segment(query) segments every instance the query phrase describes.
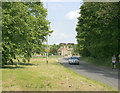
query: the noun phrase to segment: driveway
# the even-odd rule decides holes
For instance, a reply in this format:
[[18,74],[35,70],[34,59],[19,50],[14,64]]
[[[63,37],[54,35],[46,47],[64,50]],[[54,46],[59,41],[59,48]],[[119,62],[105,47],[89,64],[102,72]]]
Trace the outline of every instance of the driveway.
[[86,62],[81,60],[80,63],[80,65],[72,65],[68,64],[68,58],[60,58],[59,61],[62,65],[79,74],[86,77],[91,79],[94,80],[98,81],[113,87],[114,88],[118,90],[118,70],[114,69],[106,68],[101,66],[97,66]]

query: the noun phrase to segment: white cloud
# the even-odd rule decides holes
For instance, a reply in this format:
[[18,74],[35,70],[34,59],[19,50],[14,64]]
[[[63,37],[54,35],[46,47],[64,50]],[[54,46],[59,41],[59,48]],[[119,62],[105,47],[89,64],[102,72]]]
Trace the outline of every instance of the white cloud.
[[54,31],[50,37],[49,38],[49,43],[50,45],[54,44],[65,43],[77,43],[76,40],[75,36],[71,34],[67,34],[63,32]]
[[63,39],[70,37],[68,35],[60,31],[56,30],[54,30],[51,36],[57,37],[56,38],[61,40],[61,39],[65,38]]
[[72,36],[72,34],[68,34],[68,32],[66,35],[66,32],[63,32],[58,30],[54,30],[50,37],[52,38],[52,37],[56,38],[56,40],[62,41],[63,40],[70,39]]
[[80,15],[79,12],[81,11],[77,10],[76,11],[72,11],[68,12],[65,16],[66,19],[71,20],[77,19]]

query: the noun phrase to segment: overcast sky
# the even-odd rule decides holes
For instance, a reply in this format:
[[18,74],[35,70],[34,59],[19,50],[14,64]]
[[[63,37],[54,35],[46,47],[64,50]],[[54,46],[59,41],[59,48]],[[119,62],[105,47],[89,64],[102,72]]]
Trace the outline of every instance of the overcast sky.
[[[78,1],[80,2],[59,2],[62,1],[64,0],[59,0],[60,1],[58,2],[48,2],[48,19],[51,23],[51,25],[50,25],[52,30],[54,30],[54,31],[49,38],[49,45],[63,43],[77,43],[76,38],[75,38],[77,34],[75,30],[77,22],[77,17],[81,16],[77,13],[80,11],[79,9],[82,4],[82,2]],[[45,8],[47,4],[46,2],[45,2],[44,3]],[[57,0],[55,0],[57,1],[59,1]]]

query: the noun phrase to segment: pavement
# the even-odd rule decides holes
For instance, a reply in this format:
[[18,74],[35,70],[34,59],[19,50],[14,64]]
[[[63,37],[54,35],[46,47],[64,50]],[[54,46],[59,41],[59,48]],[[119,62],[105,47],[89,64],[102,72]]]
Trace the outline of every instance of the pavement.
[[91,78],[89,79],[95,80],[108,85],[118,90],[118,70],[116,69],[107,68],[102,66],[97,66],[93,64],[88,63],[84,61],[80,60],[80,65],[72,65],[68,64],[68,59],[67,57],[65,58],[60,58],[59,61],[62,65],[79,74],[88,78]]

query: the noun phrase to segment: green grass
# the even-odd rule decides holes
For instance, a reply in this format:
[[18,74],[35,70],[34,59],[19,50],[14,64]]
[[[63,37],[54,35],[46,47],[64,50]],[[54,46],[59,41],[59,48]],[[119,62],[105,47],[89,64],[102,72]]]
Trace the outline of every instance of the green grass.
[[59,63],[58,62],[58,57],[53,56],[55,57],[49,57],[49,64],[46,64],[46,58],[38,57],[36,57],[32,58],[30,64],[22,65],[18,65],[18,67],[12,66],[1,69],[0,70],[2,70],[2,90],[5,91],[114,91],[116,90],[106,85],[96,81],[88,79],[88,78],[81,76],[66,68]]
[[[105,67],[112,68],[112,57],[111,59],[109,58],[103,60],[105,61],[98,59],[100,60],[96,59],[95,59],[91,57],[80,57],[80,60],[83,60],[89,63],[91,63],[97,65],[104,66]],[[118,63],[116,63],[116,68],[118,68]]]

